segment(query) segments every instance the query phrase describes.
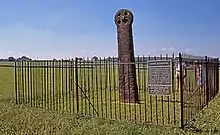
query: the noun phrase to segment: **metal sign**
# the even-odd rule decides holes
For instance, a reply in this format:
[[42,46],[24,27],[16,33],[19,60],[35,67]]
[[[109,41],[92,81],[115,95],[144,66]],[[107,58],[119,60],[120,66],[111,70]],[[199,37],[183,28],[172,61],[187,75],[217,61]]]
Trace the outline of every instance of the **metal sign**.
[[172,91],[172,72],[172,60],[152,60],[148,61],[148,94],[155,95],[171,95]]

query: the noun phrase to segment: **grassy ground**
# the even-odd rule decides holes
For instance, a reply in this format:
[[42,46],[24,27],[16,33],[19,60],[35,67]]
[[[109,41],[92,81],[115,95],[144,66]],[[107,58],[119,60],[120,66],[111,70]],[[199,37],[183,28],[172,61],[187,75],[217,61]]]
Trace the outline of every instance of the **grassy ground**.
[[[40,108],[33,108],[28,106],[16,105],[14,103],[14,91],[13,68],[0,68],[0,108],[0,134],[218,134],[220,120],[218,108],[220,107],[220,97],[218,97],[214,100],[210,104],[209,108],[202,111],[196,120],[196,122],[192,124],[193,129],[181,130],[177,128],[159,127],[143,125],[136,124],[131,122],[126,122],[100,119],[98,118],[89,118],[87,115],[83,117],[83,116],[72,115],[68,113],[42,109]],[[79,104],[84,103],[88,104],[85,99]],[[61,109],[63,105],[65,108],[65,105],[61,104]],[[157,106],[160,108],[163,106],[159,105]],[[158,100],[158,104],[162,102]],[[155,103],[151,105],[155,107]],[[62,86],[57,84],[57,87]],[[93,87],[91,86],[87,85],[87,87]],[[112,85],[111,88],[115,88]],[[106,108],[102,109],[106,111]],[[142,113],[145,108],[142,109]],[[112,105],[113,109],[115,107]],[[139,110],[137,105],[138,112]],[[166,106],[164,102],[164,106]],[[114,93],[111,94],[114,95]],[[60,100],[63,101],[63,99]],[[82,110],[85,111],[85,109]]]

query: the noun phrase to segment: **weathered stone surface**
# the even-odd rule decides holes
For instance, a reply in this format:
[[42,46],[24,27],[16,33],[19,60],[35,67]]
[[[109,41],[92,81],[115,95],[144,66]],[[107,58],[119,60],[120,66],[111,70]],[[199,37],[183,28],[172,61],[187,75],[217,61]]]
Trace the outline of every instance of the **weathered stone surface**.
[[120,98],[123,102],[128,103],[128,102],[133,103],[137,103],[139,102],[138,97],[138,89],[136,77],[136,70],[134,62],[135,62],[134,51],[133,39],[132,32],[133,15],[132,12],[126,9],[120,9],[115,15],[115,23],[117,27],[117,32],[118,48],[118,52],[119,72],[119,82],[120,94]]

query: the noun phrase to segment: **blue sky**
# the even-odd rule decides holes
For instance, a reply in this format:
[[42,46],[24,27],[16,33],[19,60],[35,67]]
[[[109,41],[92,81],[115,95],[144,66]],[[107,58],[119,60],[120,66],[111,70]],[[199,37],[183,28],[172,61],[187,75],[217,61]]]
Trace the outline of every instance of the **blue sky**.
[[4,57],[13,56],[18,57],[24,55],[34,58],[48,59],[55,58],[72,58],[77,57],[108,56],[117,56],[116,28],[114,22],[114,16],[117,10],[124,8],[130,9],[134,14],[133,33],[134,37],[135,55],[155,55],[176,52],[183,52],[191,54],[199,55],[220,56],[220,0],[135,0],[64,0],[2,0],[0,6],[0,43],[1,47],[0,52],[0,57]]

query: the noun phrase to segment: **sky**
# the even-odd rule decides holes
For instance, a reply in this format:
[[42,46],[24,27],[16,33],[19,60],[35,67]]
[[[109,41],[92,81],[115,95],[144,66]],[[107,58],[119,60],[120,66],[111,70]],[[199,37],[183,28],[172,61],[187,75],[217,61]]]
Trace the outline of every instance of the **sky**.
[[135,55],[146,56],[150,55],[169,54],[181,52],[201,56],[205,56],[220,57],[220,0],[131,0],[6,0],[1,0],[0,9],[0,47],[0,58],[6,58],[10,56],[18,57],[27,56],[36,59],[66,59],[78,57],[91,57],[96,56],[100,57],[117,56],[117,35],[116,26],[114,22],[114,14],[120,9],[125,8],[130,10],[134,13],[133,32]]

